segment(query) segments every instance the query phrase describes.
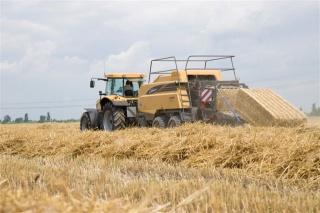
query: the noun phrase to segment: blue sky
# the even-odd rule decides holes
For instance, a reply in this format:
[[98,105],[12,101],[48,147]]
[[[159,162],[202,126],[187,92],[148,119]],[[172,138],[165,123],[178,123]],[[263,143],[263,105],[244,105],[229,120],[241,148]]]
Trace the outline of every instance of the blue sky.
[[89,80],[91,76],[103,76],[104,66],[108,72],[148,72],[150,59],[174,55],[180,58],[184,58],[192,54],[236,54],[235,63],[240,81],[246,83],[251,87],[271,88],[295,105],[309,111],[313,102],[320,103],[320,62],[319,29],[320,15],[319,2],[280,1],[264,2],[247,1],[243,2],[136,2],[78,1],[47,1],[1,1],[0,26],[0,70],[1,74],[0,101],[0,118],[7,114],[14,118],[21,117],[28,111],[30,119],[39,119],[40,115],[50,111],[52,117],[60,119],[79,118],[84,107],[93,107],[98,96],[98,90],[103,90],[103,84],[94,89],[89,89]]

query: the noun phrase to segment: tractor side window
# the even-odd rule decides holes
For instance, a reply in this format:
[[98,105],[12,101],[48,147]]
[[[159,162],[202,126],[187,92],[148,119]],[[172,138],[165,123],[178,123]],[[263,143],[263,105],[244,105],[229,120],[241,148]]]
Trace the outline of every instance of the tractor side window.
[[123,94],[123,79],[109,79],[107,84],[106,87],[106,93],[109,95],[117,95],[122,96]]
[[125,82],[124,92],[125,96],[137,97],[138,95],[139,89],[143,82],[141,79],[127,79]]
[[138,96],[139,87],[140,87],[139,83],[140,82],[137,81],[133,82],[133,96]]

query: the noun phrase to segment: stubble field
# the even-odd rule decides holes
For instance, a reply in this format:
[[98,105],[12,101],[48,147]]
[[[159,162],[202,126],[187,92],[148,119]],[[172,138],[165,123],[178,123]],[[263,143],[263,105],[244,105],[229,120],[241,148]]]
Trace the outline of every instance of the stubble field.
[[304,127],[289,128],[281,127],[235,127],[204,124],[188,124],[174,129],[132,128],[111,133],[97,131],[79,132],[79,124],[38,124],[0,125],[0,212],[35,211],[81,212],[88,211],[131,212],[253,212],[320,212],[320,126],[316,122]]

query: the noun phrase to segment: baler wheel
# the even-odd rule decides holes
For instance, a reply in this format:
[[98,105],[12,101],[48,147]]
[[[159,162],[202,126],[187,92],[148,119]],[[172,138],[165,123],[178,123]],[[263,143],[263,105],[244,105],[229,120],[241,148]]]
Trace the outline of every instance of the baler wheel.
[[152,123],[152,127],[161,128],[165,128],[167,125],[167,120],[165,116],[158,116],[156,117],[155,117]]
[[181,120],[179,116],[173,115],[175,116],[171,116],[168,123],[168,127],[172,128],[173,127],[177,127],[181,125]]

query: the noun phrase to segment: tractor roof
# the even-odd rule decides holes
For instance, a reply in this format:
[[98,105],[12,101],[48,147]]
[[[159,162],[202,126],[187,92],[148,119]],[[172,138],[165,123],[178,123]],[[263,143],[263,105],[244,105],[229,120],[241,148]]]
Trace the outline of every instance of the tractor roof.
[[144,74],[142,73],[105,73],[105,77],[108,78],[132,78],[130,79],[143,78],[144,76]]

